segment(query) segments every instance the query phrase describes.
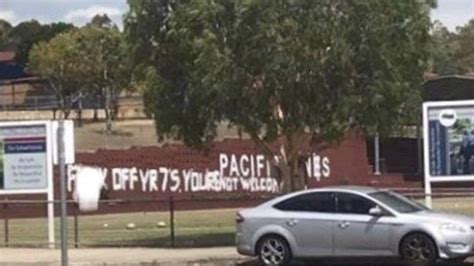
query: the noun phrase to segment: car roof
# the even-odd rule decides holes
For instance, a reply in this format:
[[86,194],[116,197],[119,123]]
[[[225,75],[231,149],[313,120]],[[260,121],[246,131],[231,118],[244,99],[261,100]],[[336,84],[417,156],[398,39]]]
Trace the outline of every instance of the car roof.
[[355,193],[367,194],[378,191],[380,191],[380,189],[372,187],[364,186],[357,186],[348,185],[344,186],[333,186],[318,188],[306,190],[307,192],[314,191],[340,191],[357,192]]
[[330,186],[304,190],[289,193],[273,199],[262,204],[261,206],[271,206],[276,203],[290,198],[296,196],[314,192],[349,192],[367,195],[373,192],[384,191],[383,189],[365,186],[352,186],[346,185],[348,186]]

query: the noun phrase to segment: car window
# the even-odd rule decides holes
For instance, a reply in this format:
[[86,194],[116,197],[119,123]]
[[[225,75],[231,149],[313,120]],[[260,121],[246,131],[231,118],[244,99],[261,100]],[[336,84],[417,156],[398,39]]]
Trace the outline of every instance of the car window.
[[336,193],[336,198],[337,210],[336,208],[337,213],[356,214],[369,214],[369,209],[376,207],[375,203],[361,196],[355,194],[349,193]]
[[308,193],[290,198],[283,201],[274,205],[275,208],[284,211],[293,211],[316,212],[335,212],[335,205],[333,193],[325,192],[317,192],[315,193]]
[[415,201],[409,199],[397,193],[389,191],[380,191],[378,192],[371,193],[368,195],[374,198],[393,209],[401,213],[411,213],[429,210],[428,208]]

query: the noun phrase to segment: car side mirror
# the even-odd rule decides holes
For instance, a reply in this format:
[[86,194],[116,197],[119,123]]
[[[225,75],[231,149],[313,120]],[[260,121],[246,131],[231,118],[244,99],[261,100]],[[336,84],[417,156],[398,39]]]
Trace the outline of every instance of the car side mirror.
[[378,206],[374,207],[369,210],[369,215],[379,217],[377,216],[382,216],[383,214],[382,209]]

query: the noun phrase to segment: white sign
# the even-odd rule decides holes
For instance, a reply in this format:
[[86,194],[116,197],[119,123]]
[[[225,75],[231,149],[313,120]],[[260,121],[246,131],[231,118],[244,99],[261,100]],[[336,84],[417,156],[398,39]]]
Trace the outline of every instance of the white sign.
[[51,121],[20,121],[16,122],[0,122],[0,194],[47,194],[48,206],[47,205],[48,225],[48,238],[50,247],[54,247],[55,236],[54,235],[54,193],[53,188],[52,149]]
[[46,124],[30,125],[0,125],[0,189],[8,191],[17,190],[42,190],[46,191],[48,187],[48,162],[47,135],[48,129]]
[[431,182],[451,182],[474,181],[474,100],[467,101],[455,101],[427,102],[423,104],[424,163],[425,193],[427,195],[426,202],[429,207],[431,204]]
[[450,127],[454,125],[457,119],[456,111],[453,109],[444,109],[439,111],[439,116],[438,118],[440,123],[445,127]]

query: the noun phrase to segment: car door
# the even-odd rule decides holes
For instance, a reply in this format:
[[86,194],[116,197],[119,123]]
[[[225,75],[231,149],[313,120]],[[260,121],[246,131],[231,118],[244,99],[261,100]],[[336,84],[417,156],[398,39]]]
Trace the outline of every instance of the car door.
[[333,255],[334,244],[333,237],[335,202],[334,194],[329,192],[313,192],[293,197],[273,206],[283,212],[282,225],[293,237],[296,243],[296,250],[293,250],[294,255],[311,257],[314,256],[328,256]]
[[379,256],[394,255],[391,249],[391,245],[394,229],[396,225],[395,220],[396,218],[388,212],[382,209],[382,215],[378,216],[369,215],[369,210],[377,206],[375,202],[363,196],[353,193],[338,193],[335,194],[336,202],[336,207],[337,217],[335,221],[334,234],[334,241],[335,255],[342,256]]

